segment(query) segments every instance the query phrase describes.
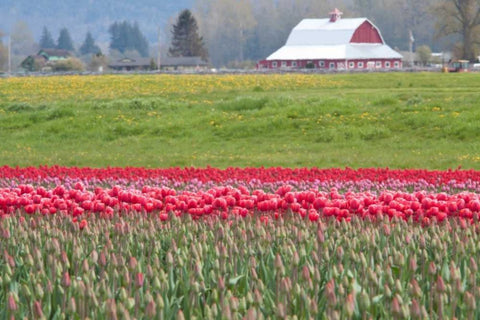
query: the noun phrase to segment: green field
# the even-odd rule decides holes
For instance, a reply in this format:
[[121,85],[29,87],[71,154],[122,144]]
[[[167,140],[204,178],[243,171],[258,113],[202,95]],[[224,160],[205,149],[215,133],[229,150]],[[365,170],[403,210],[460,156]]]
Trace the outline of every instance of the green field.
[[480,76],[475,74],[405,73],[312,75],[208,75],[163,75],[59,77],[34,77],[0,79],[0,164],[14,166],[58,165],[103,167],[107,166],[182,167],[274,166],[297,167],[379,167],[445,169],[458,167],[480,169]]

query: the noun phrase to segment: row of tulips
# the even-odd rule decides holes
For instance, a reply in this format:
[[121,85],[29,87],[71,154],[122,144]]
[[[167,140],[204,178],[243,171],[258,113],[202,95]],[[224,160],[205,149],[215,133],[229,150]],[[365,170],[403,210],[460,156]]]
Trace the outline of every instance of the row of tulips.
[[289,181],[342,181],[355,182],[367,180],[379,183],[387,182],[391,180],[407,182],[423,182],[428,185],[464,184],[466,186],[480,182],[480,171],[459,169],[453,170],[394,169],[384,168],[365,168],[355,169],[347,168],[343,169],[331,168],[327,169],[313,168],[285,168],[281,167],[261,168],[231,168],[222,169],[209,167],[205,168],[175,168],[153,169],[137,167],[117,168],[102,168],[49,166],[31,167],[17,167],[1,166],[0,171],[0,177],[32,181],[37,181],[41,179],[52,179],[64,182],[65,178],[100,181],[109,180],[126,180],[130,181],[164,179],[174,181],[188,182],[193,181],[222,183],[233,179],[239,181],[259,181],[266,182]]
[[270,193],[260,189],[250,191],[245,187],[218,186],[207,190],[194,192],[178,190],[166,187],[153,187],[145,186],[140,190],[118,186],[110,188],[96,187],[92,190],[86,189],[84,185],[78,182],[70,190],[61,185],[51,189],[29,185],[19,185],[14,188],[0,188],[0,215],[9,215],[19,210],[28,214],[40,214],[45,215],[61,213],[78,219],[92,214],[111,218],[116,213],[142,212],[159,215],[160,219],[167,220],[172,215],[189,215],[196,219],[211,215],[217,215],[224,219],[233,216],[261,215],[264,219],[281,217],[290,211],[315,222],[322,216],[349,220],[354,216],[370,219],[375,219],[381,216],[396,217],[428,224],[433,218],[440,222],[448,218],[460,218],[463,223],[475,223],[480,213],[480,193],[462,192],[454,194],[443,193],[382,191],[377,195],[370,192],[352,192],[340,193],[335,187],[328,192],[315,190],[295,191],[291,185],[285,185]]
[[349,222],[321,218],[314,224],[298,215],[289,214],[283,219],[265,221],[253,216],[233,217],[228,223],[215,215],[201,223],[188,216],[163,221],[148,214],[138,214],[104,219],[94,216],[83,230],[73,221],[60,215],[32,216],[15,215],[16,219],[0,219],[0,319],[11,319],[281,319],[478,319],[480,293],[478,269],[480,234],[470,227],[460,228],[456,219],[424,228],[416,223],[396,218],[368,221],[354,217]]

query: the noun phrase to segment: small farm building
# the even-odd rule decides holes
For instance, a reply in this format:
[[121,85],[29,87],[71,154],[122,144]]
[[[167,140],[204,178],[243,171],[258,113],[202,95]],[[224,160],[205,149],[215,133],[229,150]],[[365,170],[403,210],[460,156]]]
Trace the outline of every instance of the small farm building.
[[120,59],[109,64],[108,67],[114,70],[119,71],[131,71],[148,70],[152,69],[152,59],[148,58],[138,58],[132,59],[134,58],[123,57],[125,58]]
[[51,67],[54,64],[59,61],[65,60],[72,57],[72,53],[66,50],[60,49],[42,49],[35,55],[31,55],[29,56],[21,62],[21,67],[27,71],[34,71],[43,69],[47,67]]
[[[162,57],[160,61],[160,68],[163,70],[199,70],[207,68],[207,63],[200,57],[193,56],[195,57]],[[126,57],[109,64],[109,68],[119,71],[130,71],[153,70],[157,69],[156,62],[151,58],[138,58],[134,59]]]
[[322,19],[304,19],[292,30],[285,45],[264,60],[258,62],[258,69],[282,69],[311,68],[336,70],[355,69],[397,69],[402,67],[402,56],[387,45],[385,43],[378,28],[366,18],[341,19],[342,12],[336,9],[330,13],[330,18]]

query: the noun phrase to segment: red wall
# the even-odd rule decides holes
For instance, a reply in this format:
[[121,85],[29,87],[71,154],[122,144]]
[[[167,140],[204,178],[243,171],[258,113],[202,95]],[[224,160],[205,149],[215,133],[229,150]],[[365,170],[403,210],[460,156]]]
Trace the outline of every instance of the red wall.
[[366,21],[360,25],[354,33],[350,41],[350,43],[383,43],[383,42],[380,35],[378,31],[370,22]]

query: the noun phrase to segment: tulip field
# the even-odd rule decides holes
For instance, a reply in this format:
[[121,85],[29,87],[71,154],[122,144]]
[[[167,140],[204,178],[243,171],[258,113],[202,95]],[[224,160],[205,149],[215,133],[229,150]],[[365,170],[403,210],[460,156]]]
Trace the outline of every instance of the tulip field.
[[0,185],[0,233],[3,251],[1,260],[0,297],[6,303],[0,314],[5,318],[76,318],[107,319],[132,318],[216,318],[220,319],[301,318],[463,318],[476,319],[479,315],[476,302],[480,297],[478,266],[480,235],[480,171],[466,170],[439,171],[378,169],[313,169],[259,168],[197,169],[87,168],[45,167],[22,168],[2,167]]
[[476,75],[396,74],[324,75],[135,75],[0,78],[0,319],[480,319],[480,176],[478,82]]

